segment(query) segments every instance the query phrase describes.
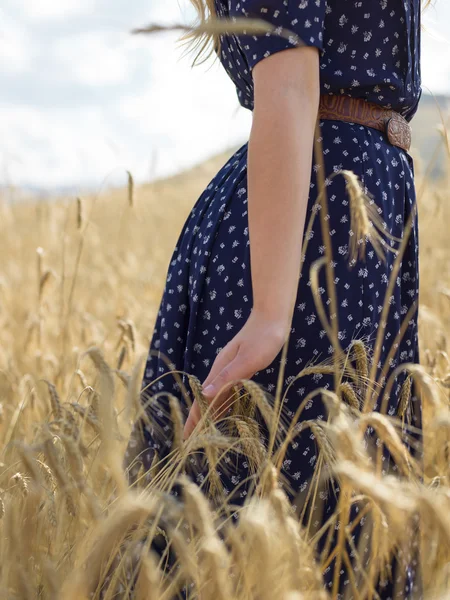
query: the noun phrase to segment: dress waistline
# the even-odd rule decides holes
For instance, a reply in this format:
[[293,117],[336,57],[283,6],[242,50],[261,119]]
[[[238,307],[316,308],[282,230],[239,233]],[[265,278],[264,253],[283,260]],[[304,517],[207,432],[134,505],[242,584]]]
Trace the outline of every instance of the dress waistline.
[[322,94],[320,97],[319,108],[319,119],[328,119],[356,123],[370,127],[386,133],[391,144],[399,147],[408,152],[411,146],[411,127],[407,120],[399,113],[393,110],[368,101],[362,98],[351,97],[346,95],[330,94]]

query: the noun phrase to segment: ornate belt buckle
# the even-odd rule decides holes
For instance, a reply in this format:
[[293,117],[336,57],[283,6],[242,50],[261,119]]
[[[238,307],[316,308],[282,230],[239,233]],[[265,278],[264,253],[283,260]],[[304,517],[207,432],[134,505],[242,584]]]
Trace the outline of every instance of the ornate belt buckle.
[[411,127],[404,117],[398,113],[394,112],[392,116],[386,121],[386,132],[389,139],[390,143],[403,149],[409,151],[411,144]]

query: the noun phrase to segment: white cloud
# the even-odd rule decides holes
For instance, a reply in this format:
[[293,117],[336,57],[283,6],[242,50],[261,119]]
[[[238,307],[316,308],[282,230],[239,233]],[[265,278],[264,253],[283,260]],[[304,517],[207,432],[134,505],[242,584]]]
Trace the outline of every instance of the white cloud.
[[59,39],[53,44],[53,53],[60,65],[63,76],[83,85],[92,86],[100,86],[119,83],[125,80],[128,72],[128,56],[116,35],[115,45],[111,37],[102,32],[92,33],[73,35]]
[[54,20],[87,14],[92,14],[95,10],[95,0],[32,0],[14,0],[15,6],[21,9],[22,13],[28,18],[39,20],[46,20],[50,19]]
[[124,96],[120,103],[120,114],[124,119],[138,123],[141,131],[150,137],[158,139],[159,170],[170,171],[187,166],[211,154],[244,140],[249,130],[251,118],[250,112],[239,107],[234,87],[219,64],[215,64],[208,70],[204,67],[191,68],[189,58],[180,59],[180,51],[175,51],[174,42],[175,38],[171,35],[171,44],[167,37],[152,40],[152,55],[155,59],[151,74],[153,85],[149,85],[147,91],[139,96],[129,95]]
[[[89,106],[67,109],[56,107],[50,111],[31,107],[0,105],[0,160],[13,183],[46,187],[82,184],[99,185],[105,176],[111,173],[110,182],[116,177],[122,182],[125,169],[131,170],[137,181],[145,181],[151,176],[160,176],[176,172],[232,145],[243,142],[250,126],[250,113],[241,109],[235,114],[238,104],[234,88],[218,63],[208,71],[203,67],[191,69],[189,59],[180,60],[180,51],[174,48],[175,36],[166,34],[152,40],[149,60],[153,63],[145,91],[135,95],[130,87],[125,95],[120,95],[106,106]],[[164,61],[159,60],[163,53]]]
[[[20,182],[35,186],[60,186],[89,181],[93,183],[99,181],[99,174],[107,175],[110,170],[120,164],[120,156],[108,142],[109,125],[95,107],[87,108],[77,111],[69,121],[63,111],[55,111],[49,114],[31,107],[19,107],[8,105],[0,105],[0,152],[2,168],[7,172],[13,183]],[[9,134],[14,130],[14,136]]]
[[[179,1],[167,2],[168,1],[158,2],[153,1],[149,7],[149,16],[152,22],[164,23],[187,22],[195,17],[195,12],[191,4],[188,0],[177,0]],[[145,22],[140,24],[141,25],[147,24]]]
[[[217,62],[206,67],[200,66],[191,68],[190,57],[181,58],[181,50],[175,47],[175,36],[168,35],[152,39],[150,57],[151,63],[150,80],[146,93],[138,96],[125,94],[120,104],[124,115],[131,117],[149,115],[150,107],[161,116],[152,126],[164,130],[177,131],[181,133],[180,128],[188,130],[193,128],[200,129],[202,124],[194,116],[200,113],[207,117],[212,114],[216,119],[221,114],[231,114],[238,105],[237,96],[233,85]],[[194,118],[189,118],[190,113]]]
[[25,30],[18,21],[7,16],[4,11],[0,8],[0,55],[2,58],[2,70],[8,73],[23,73],[28,69],[31,63],[31,59],[30,40]]

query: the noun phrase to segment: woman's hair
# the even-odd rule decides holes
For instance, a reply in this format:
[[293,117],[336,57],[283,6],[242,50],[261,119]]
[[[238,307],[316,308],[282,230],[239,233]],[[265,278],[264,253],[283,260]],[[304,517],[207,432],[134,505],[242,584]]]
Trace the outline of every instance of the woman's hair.
[[205,16],[205,13],[209,12],[211,15],[215,11],[215,7],[214,0],[191,0],[191,2],[201,16]]
[[[209,32],[204,30],[208,20],[215,16],[215,0],[190,0],[197,12],[201,29],[200,34],[195,26],[182,36],[181,40],[185,41],[189,45],[189,50],[195,53],[193,64],[198,64],[205,61],[214,51],[220,48],[220,43],[219,34],[213,31]],[[433,0],[421,0],[422,11],[435,2]]]
[[[214,48],[220,48],[219,34],[211,32],[203,32],[199,34],[195,26],[182,36],[181,40],[186,42],[190,50],[195,53],[193,64],[198,64],[205,61],[214,52]],[[211,18],[215,17],[215,0],[189,0],[197,12],[199,23],[198,24],[203,28]]]

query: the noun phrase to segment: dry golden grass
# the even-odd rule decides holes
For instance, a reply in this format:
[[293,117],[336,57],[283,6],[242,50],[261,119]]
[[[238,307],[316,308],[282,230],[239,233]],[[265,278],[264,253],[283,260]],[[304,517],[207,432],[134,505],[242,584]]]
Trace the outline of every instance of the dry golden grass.
[[[174,398],[170,408],[178,429],[173,459],[166,469],[154,465],[152,482],[130,490],[122,469],[122,457],[137,410],[140,379],[171,253],[189,209],[226,156],[219,156],[185,174],[144,186],[136,186],[128,173],[128,189],[102,190],[94,196],[47,201],[0,201],[0,251],[3,257],[0,273],[0,598],[36,599],[128,598],[134,580],[134,599],[169,599],[185,581],[190,582],[190,598],[314,600],[328,597],[320,588],[321,572],[336,556],[339,565],[350,565],[344,542],[351,542],[352,523],[345,521],[350,505],[357,501],[364,504],[365,528],[371,535],[370,562],[359,581],[351,579],[352,598],[375,598],[372,581],[399,548],[406,554],[415,541],[414,522],[421,521],[420,556],[425,598],[446,598],[450,574],[450,410],[450,247],[447,234],[450,217],[448,191],[417,174],[421,228],[421,338],[422,366],[411,366],[411,375],[422,389],[426,413],[425,477],[401,444],[396,425],[381,415],[360,412],[355,387],[367,381],[369,370],[363,346],[354,344],[356,370],[352,384],[341,384],[337,394],[324,395],[330,411],[329,423],[302,423],[313,431],[321,449],[320,465],[332,468],[341,484],[339,545],[316,557],[313,550],[317,532],[301,529],[277,483],[276,471],[267,460],[267,451],[255,439],[251,418],[242,418],[235,424],[253,469],[264,473],[258,495],[242,510],[238,526],[230,526],[226,511],[214,511],[194,485],[180,477],[182,463],[195,447],[206,446],[209,464],[214,465],[227,443],[206,412],[207,427],[200,440],[182,443],[180,415]],[[382,477],[361,442],[368,426],[373,427],[395,457],[403,478]],[[163,577],[163,565],[149,549],[150,540],[167,537],[180,562]],[[242,382],[269,421],[278,417],[253,382]],[[166,493],[177,479],[185,492],[182,504]],[[192,376],[191,389],[202,402],[201,385]],[[220,483],[211,476],[216,498],[220,498]],[[402,393],[407,404],[409,381]],[[286,438],[293,432],[287,423]],[[317,475],[317,499],[321,481]],[[356,549],[363,557],[364,546]],[[333,371],[336,365],[321,367]]]

